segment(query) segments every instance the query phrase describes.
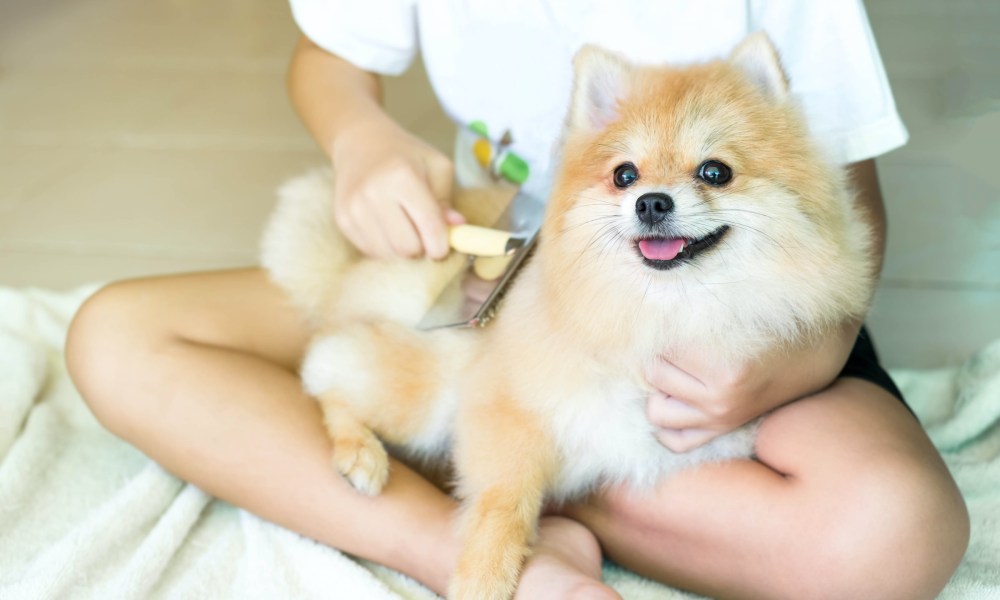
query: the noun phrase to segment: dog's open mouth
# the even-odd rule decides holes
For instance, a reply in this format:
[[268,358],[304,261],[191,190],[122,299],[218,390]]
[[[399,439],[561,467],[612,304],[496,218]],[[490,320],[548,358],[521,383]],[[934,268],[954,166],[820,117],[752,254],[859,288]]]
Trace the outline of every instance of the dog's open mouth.
[[638,239],[636,243],[637,250],[642,257],[644,264],[656,269],[663,270],[672,268],[692,259],[718,243],[729,230],[729,225],[724,225],[703,237],[697,239],[654,237]]

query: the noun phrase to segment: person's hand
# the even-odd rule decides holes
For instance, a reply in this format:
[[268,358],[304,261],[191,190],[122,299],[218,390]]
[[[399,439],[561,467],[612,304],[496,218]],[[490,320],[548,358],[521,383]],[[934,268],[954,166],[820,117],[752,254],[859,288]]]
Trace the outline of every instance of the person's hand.
[[452,191],[453,165],[447,157],[390,121],[374,120],[355,124],[339,133],[333,144],[331,155],[335,173],[333,212],[335,222],[346,237],[364,254],[378,258],[428,256],[437,260],[448,255],[447,225],[465,222],[460,215],[448,207]]
[[648,383],[656,389],[646,400],[646,417],[657,429],[657,440],[673,452],[685,452],[709,442],[786,403],[819,391],[831,384],[844,366],[859,331],[860,324],[847,324],[812,346],[793,353],[775,352],[750,365],[732,371],[712,361],[712,357],[701,355],[695,350],[682,356],[661,357],[646,375]]

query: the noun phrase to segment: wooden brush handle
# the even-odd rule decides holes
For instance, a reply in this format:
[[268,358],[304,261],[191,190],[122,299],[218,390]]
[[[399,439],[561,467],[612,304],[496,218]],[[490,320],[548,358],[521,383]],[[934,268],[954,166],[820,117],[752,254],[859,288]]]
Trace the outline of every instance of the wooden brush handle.
[[509,232],[473,225],[465,224],[449,227],[449,244],[451,248],[461,253],[482,257],[494,257],[507,255],[507,243],[513,235]]

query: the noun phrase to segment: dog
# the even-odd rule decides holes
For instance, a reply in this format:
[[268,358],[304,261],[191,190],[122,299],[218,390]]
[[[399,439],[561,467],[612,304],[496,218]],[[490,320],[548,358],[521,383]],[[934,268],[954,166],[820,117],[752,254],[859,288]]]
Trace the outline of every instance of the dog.
[[495,319],[484,329],[419,331],[415,326],[449,280],[462,268],[464,257],[454,255],[443,261],[362,259],[333,228],[328,215],[331,175],[315,174],[287,186],[263,241],[263,264],[306,315],[315,334],[302,365],[303,386],[322,405],[336,469],[361,493],[378,494],[389,474],[385,444],[402,456],[453,467],[462,513],[463,548],[449,591],[450,598],[482,600],[512,597],[544,504],[578,499],[605,483],[647,487],[675,471],[707,462],[752,457],[755,422],[682,455],[660,446],[643,408],[651,388],[643,375],[661,357],[700,353],[725,366],[750,366],[767,351],[797,352],[851,319],[862,319],[870,303],[875,279],[873,236],[842,169],[828,161],[814,143],[792,97],[776,50],[763,32],[745,38],[726,59],[686,66],[636,66],[605,50],[585,46],[574,58],[575,79],[556,177],[536,250],[507,294]]

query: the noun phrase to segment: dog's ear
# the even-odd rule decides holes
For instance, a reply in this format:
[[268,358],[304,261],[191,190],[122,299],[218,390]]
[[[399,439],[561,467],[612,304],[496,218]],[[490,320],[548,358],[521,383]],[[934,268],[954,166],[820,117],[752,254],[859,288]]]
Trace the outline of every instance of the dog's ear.
[[789,85],[787,77],[781,65],[777,51],[767,34],[762,31],[757,31],[747,36],[732,52],[729,59],[731,63],[745,74],[751,82],[761,90],[769,98],[780,101],[788,97],[789,93]]
[[620,101],[627,91],[632,67],[619,56],[593,45],[585,45],[574,56],[574,66],[575,76],[568,123],[570,129],[602,129],[617,117]]

